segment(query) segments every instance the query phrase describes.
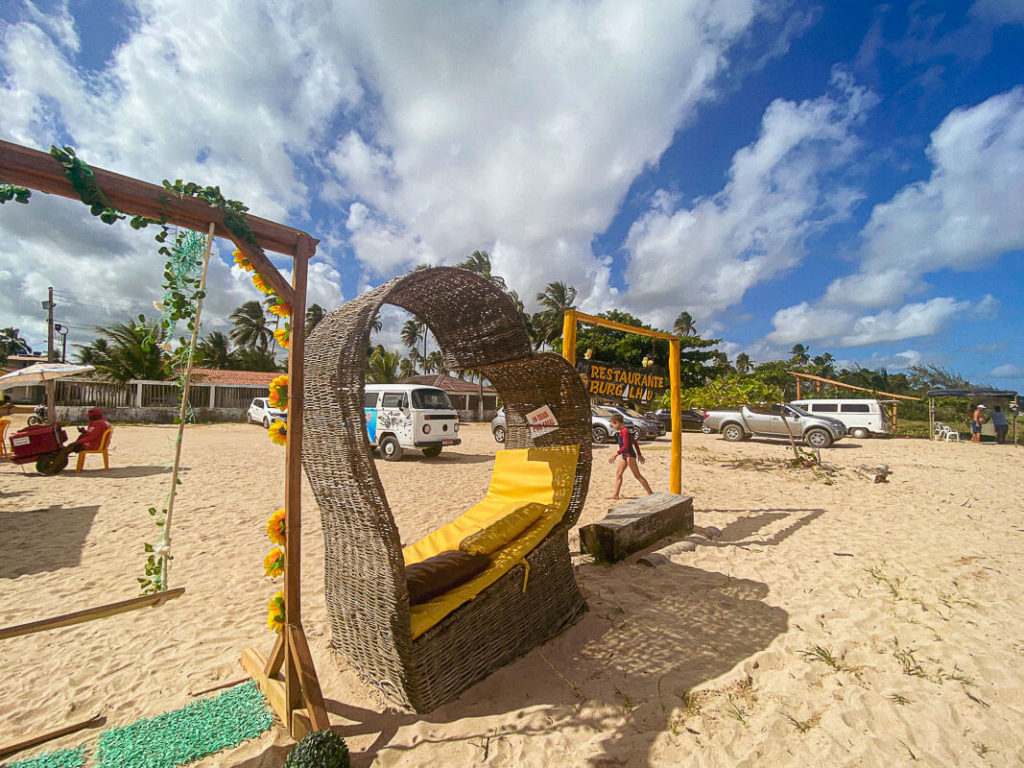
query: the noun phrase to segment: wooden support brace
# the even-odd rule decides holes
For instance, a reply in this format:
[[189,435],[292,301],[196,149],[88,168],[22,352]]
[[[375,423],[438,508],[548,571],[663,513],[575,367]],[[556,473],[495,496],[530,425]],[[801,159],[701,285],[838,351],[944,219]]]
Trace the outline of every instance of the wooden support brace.
[[288,646],[300,675],[301,685],[306,712],[314,730],[328,729],[330,725],[311,653],[302,626],[289,626],[285,628],[288,636]]
[[159,605],[168,600],[179,597],[186,591],[184,587],[173,589],[123,601],[94,607],[58,616],[0,629],[0,640],[83,623],[93,620],[146,607]]
[[106,723],[106,717],[97,715],[85,720],[81,721],[28,738],[0,746],[0,758],[13,754],[23,750],[84,729],[100,727]]

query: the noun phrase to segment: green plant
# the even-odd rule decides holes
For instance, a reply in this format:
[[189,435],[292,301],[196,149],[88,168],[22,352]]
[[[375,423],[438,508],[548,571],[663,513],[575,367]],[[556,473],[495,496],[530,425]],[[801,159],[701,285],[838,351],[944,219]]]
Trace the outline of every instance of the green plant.
[[842,668],[839,661],[833,654],[830,648],[825,648],[816,644],[813,648],[798,652],[810,661],[821,661],[834,670],[838,671]]
[[0,204],[3,204],[13,199],[16,203],[27,204],[31,195],[31,191],[26,188],[13,185],[4,182],[0,182]]
[[287,757],[284,768],[348,768],[350,764],[350,758],[347,746],[343,738],[330,730],[321,730],[309,734],[296,744]]

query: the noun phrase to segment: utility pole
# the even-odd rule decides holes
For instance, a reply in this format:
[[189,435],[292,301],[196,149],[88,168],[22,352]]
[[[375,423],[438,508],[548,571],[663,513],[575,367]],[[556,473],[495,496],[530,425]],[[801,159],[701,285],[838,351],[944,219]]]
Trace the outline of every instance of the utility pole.
[[[48,344],[47,359],[48,363],[54,363],[54,313],[53,286],[48,288],[48,300],[42,304],[48,310]],[[44,379],[44,385],[46,394],[48,418],[51,425],[54,425],[56,416],[54,398],[54,385],[52,381]]]

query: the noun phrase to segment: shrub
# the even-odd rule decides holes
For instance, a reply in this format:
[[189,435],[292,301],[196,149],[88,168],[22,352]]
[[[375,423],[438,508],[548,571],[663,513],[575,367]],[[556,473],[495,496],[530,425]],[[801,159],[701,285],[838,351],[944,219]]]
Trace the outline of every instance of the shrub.
[[285,768],[349,768],[350,760],[348,748],[343,738],[330,730],[322,730],[309,734],[296,744],[290,753],[285,763]]

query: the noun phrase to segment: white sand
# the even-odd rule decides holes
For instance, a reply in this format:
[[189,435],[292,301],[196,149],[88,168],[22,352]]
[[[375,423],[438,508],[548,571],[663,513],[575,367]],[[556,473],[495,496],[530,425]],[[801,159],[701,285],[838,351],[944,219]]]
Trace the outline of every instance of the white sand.
[[[1011,765],[1024,760],[1024,605],[1019,587],[1024,581],[1024,448],[898,440],[843,441],[823,458],[845,468],[830,485],[813,472],[747,461],[788,457],[786,443],[726,443],[717,436],[685,434],[684,490],[695,497],[697,526],[717,526],[723,534],[655,569],[628,562],[607,568],[578,557],[577,578],[590,606],[587,615],[558,638],[480,683],[457,701],[425,717],[395,711],[328,650],[322,578],[323,548],[315,504],[307,488],[304,537],[304,620],[332,720],[349,742],[357,766],[487,765],[498,766],[736,766],[903,765]],[[280,587],[262,574],[265,518],[282,503],[284,454],[254,425],[189,427],[183,453],[185,470],[176,510],[172,586],[186,586],[186,595],[161,607],[1,642],[6,675],[0,690],[0,745],[101,712],[113,725],[181,707],[198,691],[243,677],[237,657],[249,645],[269,652],[274,637],[264,628],[266,600]],[[109,474],[92,455],[86,472],[49,478],[0,462],[0,624],[5,626],[135,596],[144,561],[143,541],[156,539],[147,508],[164,502],[173,428],[120,426],[114,435]],[[436,460],[377,464],[404,540],[411,541],[458,514],[483,495],[496,446],[484,425],[463,428],[464,445]],[[290,740],[279,727],[255,741],[196,763],[203,768],[280,766]],[[597,446],[590,496],[580,524],[600,519],[611,504],[610,448]],[[668,491],[668,441],[647,448],[646,473],[656,491]],[[885,462],[894,472],[888,484],[873,484],[850,471],[858,465]],[[93,731],[68,736],[15,757],[96,741]],[[623,494],[636,496],[640,487],[627,476]]]

